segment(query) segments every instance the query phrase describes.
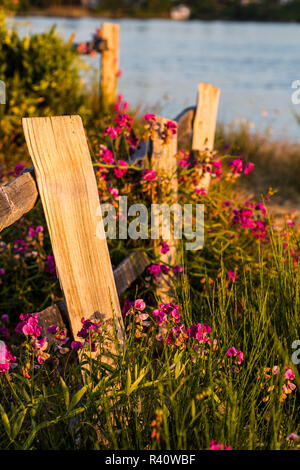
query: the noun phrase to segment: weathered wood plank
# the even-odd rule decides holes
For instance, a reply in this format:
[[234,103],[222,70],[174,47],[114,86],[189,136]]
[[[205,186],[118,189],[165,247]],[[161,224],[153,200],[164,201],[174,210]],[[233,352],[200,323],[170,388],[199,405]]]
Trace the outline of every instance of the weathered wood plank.
[[81,327],[81,318],[98,318],[114,322],[117,330],[119,343],[123,345],[123,322],[102,220],[99,211],[100,204],[95,177],[82,121],[78,115],[46,118],[23,118],[23,126],[26,140],[36,173],[37,182],[44,210],[57,268],[58,275],[66,301],[71,327],[75,339]]
[[[167,193],[170,188],[173,196],[169,198],[168,201],[173,203],[177,201],[178,182],[177,177],[177,160],[175,156],[177,152],[177,133],[164,142],[162,138],[162,134],[164,130],[164,126],[169,120],[161,117],[157,117],[158,130],[152,143],[153,145],[151,159],[151,163],[152,167],[160,177],[167,178],[168,184],[168,190],[166,187],[164,182],[160,192],[161,193]],[[170,234],[170,239],[166,240],[170,248],[168,252],[163,254],[160,251],[161,249],[159,241],[155,242],[155,251],[161,262],[172,266],[176,264],[177,250],[177,242],[171,229]],[[162,280],[156,290],[158,296],[163,303],[173,302],[173,292],[170,280],[170,275],[162,275]],[[159,193],[158,198],[155,194],[153,198],[153,203],[161,204],[167,202],[161,198],[163,197]]]
[[[123,294],[137,278],[137,277],[143,273],[146,268],[150,265],[150,261],[146,254],[141,252],[134,252],[122,261],[118,267],[113,270],[114,277],[118,294],[119,295]],[[63,301],[51,306],[39,313],[39,324],[42,328],[42,335],[47,337],[49,345],[53,339],[51,334],[48,333],[48,326],[55,325],[62,327],[69,325],[67,307]]]
[[38,192],[34,178],[30,172],[26,172],[21,175],[11,182],[4,186],[0,187],[0,232],[5,228],[17,221],[22,216],[33,208],[38,198]]
[[141,274],[143,273],[146,267],[150,265],[150,261],[148,257],[144,253],[140,252],[136,252],[131,255],[124,260],[114,271],[114,276],[116,284],[118,295],[120,295],[124,293],[137,278]]
[[[193,126],[192,149],[194,153],[205,151],[212,151],[214,147],[215,133],[218,108],[219,100],[220,90],[212,85],[203,83],[198,83],[198,95],[197,104]],[[201,179],[200,186],[205,189],[209,188],[211,181],[211,176],[209,172],[206,172]]]
[[193,128],[192,150],[197,151],[202,151],[206,149],[211,150],[214,148],[214,143],[217,115],[220,91],[221,90],[210,84],[200,83],[198,85],[198,93],[197,104]]
[[119,34],[120,28],[118,24],[103,23],[101,30],[101,36],[107,46],[103,50],[101,56],[101,69],[100,92],[100,99],[101,105],[104,110],[107,110],[110,106],[115,104],[117,100],[118,88],[119,55]]
[[174,119],[178,124],[178,131],[177,129],[178,137],[178,145],[182,147],[183,146],[191,149],[192,138],[193,134],[193,125],[195,114],[196,107],[189,107],[184,110]]

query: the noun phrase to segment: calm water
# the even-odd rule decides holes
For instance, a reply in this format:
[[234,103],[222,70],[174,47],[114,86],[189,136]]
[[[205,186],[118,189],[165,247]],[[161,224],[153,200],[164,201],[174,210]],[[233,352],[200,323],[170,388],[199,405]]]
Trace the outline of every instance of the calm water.
[[[255,128],[261,130],[272,128],[275,137],[288,137],[298,141],[300,129],[296,122],[291,109],[297,110],[300,115],[300,105],[294,106],[291,101],[291,83],[300,78],[300,24],[274,24],[215,22],[176,22],[161,20],[142,21],[138,20],[120,20],[121,30],[121,65],[123,76],[120,81],[120,91],[133,105],[144,103],[151,105],[159,104],[160,110],[166,117],[173,117],[185,107],[195,103],[196,95],[196,88],[198,81],[209,82],[221,88],[221,96],[219,120],[230,123],[237,119],[245,118],[255,124]],[[69,19],[36,17],[31,19],[19,18],[15,20],[19,25],[21,34],[46,31],[55,23],[58,30],[67,40],[72,33],[77,32],[77,41],[88,40],[95,28],[101,24],[101,19]],[[90,61],[98,68],[99,56]]]

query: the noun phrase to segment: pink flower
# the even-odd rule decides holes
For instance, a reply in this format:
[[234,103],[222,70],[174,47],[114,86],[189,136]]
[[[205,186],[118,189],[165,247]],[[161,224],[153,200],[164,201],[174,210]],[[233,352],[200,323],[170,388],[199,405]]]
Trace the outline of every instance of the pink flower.
[[142,174],[143,178],[148,181],[153,181],[156,177],[156,171],[152,169],[146,169]]
[[210,450],[231,450],[233,449],[229,446],[226,446],[223,444],[214,440],[212,440],[210,444]]
[[274,375],[278,375],[279,371],[280,373],[280,368],[276,365],[275,365],[272,370],[272,371]]
[[0,277],[5,275],[5,269],[1,268],[0,269]]
[[149,114],[145,114],[144,119],[144,120],[154,122],[158,121],[157,120],[156,115],[155,115],[151,113],[147,113]]
[[240,364],[242,363],[244,359],[243,357],[243,353],[242,351],[238,351],[235,347],[232,347],[227,350],[227,355],[230,356],[236,357],[237,355],[238,364]]
[[39,234],[37,233],[42,233],[44,229],[43,228],[42,226],[30,226],[28,230],[28,235],[30,238],[34,238]]
[[234,271],[228,271],[228,276],[231,281],[234,281],[240,277],[236,274],[235,273]]
[[119,69],[116,74],[116,75],[118,78],[122,77],[123,73],[123,70],[121,69]]
[[117,198],[119,195],[119,190],[116,188],[110,188],[109,186],[108,190],[113,197]]
[[285,379],[287,380],[291,380],[295,379],[295,375],[292,369],[288,366],[286,366],[285,369]]
[[163,255],[164,254],[168,253],[170,249],[169,245],[165,242],[161,242],[161,247],[160,251]]
[[242,173],[243,171],[243,160],[241,159],[235,159],[234,161],[230,163],[230,167],[233,173],[238,174]]
[[176,273],[182,273],[183,271],[183,269],[181,265],[175,265],[172,269],[173,272]]
[[15,165],[15,173],[18,177],[20,175],[25,168],[25,166],[21,163],[19,163]]
[[114,164],[114,159],[112,151],[110,150],[105,146],[104,145],[100,145],[100,158],[101,158],[106,162],[104,163],[110,164]]
[[294,226],[295,224],[293,220],[289,219],[287,221],[287,225],[290,226]]
[[104,136],[109,135],[112,139],[116,139],[118,137],[118,133],[117,130],[111,127],[106,127],[106,128],[103,132],[103,134]]
[[247,165],[244,169],[244,174],[248,176],[250,176],[251,173],[254,167],[254,164],[253,163],[249,163],[248,166]]
[[128,168],[128,163],[126,161],[120,160],[118,162],[119,168],[114,168],[115,177],[119,179],[123,177],[123,175],[127,172]]
[[204,188],[199,187],[195,187],[194,190],[196,194],[199,194],[205,196],[208,194],[208,190]]
[[72,349],[76,351],[83,348],[83,344],[81,342],[77,341],[72,341],[71,345],[71,349]]
[[146,308],[146,305],[144,301],[142,300],[144,299],[137,299],[134,304],[136,309],[142,311]]
[[230,356],[236,356],[238,354],[238,350],[236,348],[232,347],[227,350],[227,355]]
[[16,361],[16,357],[12,356],[12,355],[7,348],[6,344],[2,345],[4,344],[0,343],[0,373],[6,373],[9,371],[10,365],[15,363]]
[[56,266],[55,261],[53,255],[49,255],[46,257],[45,272],[46,273],[48,273],[53,276],[56,276]]
[[286,439],[289,440],[294,440],[296,442],[300,442],[300,436],[295,433],[291,433]]

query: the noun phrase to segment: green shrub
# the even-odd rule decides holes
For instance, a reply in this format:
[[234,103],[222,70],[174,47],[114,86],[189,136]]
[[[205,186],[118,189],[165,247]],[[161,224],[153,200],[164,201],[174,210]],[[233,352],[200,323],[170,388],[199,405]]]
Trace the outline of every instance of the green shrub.
[[[20,38],[16,30],[9,31],[6,26],[4,15],[0,13],[0,79],[6,83],[6,105],[0,107],[0,161],[3,160],[3,150],[22,144],[21,123],[21,118],[25,116],[34,116],[57,115],[77,113],[86,114],[85,98],[83,93],[82,80],[80,73],[83,65],[76,52],[72,50],[71,43],[66,43],[59,36],[53,27],[49,32]],[[11,164],[10,156],[6,156],[5,161],[9,159]]]

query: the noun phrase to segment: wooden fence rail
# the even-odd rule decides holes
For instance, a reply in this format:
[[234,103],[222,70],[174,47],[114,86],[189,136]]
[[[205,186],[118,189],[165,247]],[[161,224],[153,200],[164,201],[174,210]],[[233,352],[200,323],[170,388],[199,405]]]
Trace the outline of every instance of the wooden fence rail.
[[[34,166],[5,186],[0,187],[0,231],[17,221],[22,216],[33,208],[40,196],[43,205],[57,268],[58,275],[65,301],[47,308],[38,315],[45,335],[48,324],[68,322],[75,339],[81,327],[81,318],[97,318],[113,321],[117,329],[119,342],[122,347],[124,339],[123,324],[119,302],[119,298],[146,268],[150,263],[149,258],[141,252],[132,253],[113,271],[108,251],[102,219],[96,214],[100,203],[93,169],[84,129],[79,115],[47,118],[23,118],[23,126],[27,144]],[[163,145],[159,136],[147,144],[152,167],[160,174],[166,173],[171,178],[173,199],[176,203],[177,189],[177,141],[190,147],[195,154],[206,149],[212,150],[214,139],[219,94],[219,90],[211,85],[199,84],[197,106],[188,108],[177,116],[176,121],[178,125],[177,134]],[[154,248],[161,261],[171,265],[176,263],[176,241],[171,234],[170,251],[166,256],[160,254],[157,242]],[[165,302],[173,299],[168,279],[163,279],[157,293],[158,297]],[[145,144],[132,155],[132,163],[143,166],[146,150]],[[158,124],[162,127],[167,120],[157,117]],[[103,236],[99,239],[96,235],[96,226]],[[159,204],[163,201],[153,200]],[[205,186],[210,181],[204,181]]]

